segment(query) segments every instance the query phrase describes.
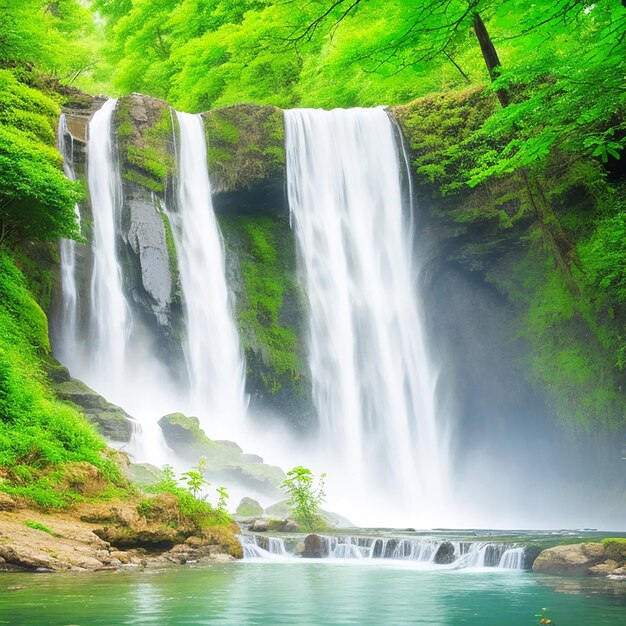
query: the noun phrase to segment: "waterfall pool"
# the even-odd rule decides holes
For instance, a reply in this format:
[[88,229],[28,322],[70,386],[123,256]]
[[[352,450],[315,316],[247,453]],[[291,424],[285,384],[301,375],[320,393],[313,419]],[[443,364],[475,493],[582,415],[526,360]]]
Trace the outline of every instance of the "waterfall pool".
[[14,626],[188,626],[216,624],[222,626],[325,626],[354,625],[365,626],[400,625],[455,626],[463,624],[481,626],[528,626],[538,623],[537,615],[544,609],[557,626],[591,626],[623,624],[626,620],[626,586],[623,582],[583,578],[560,578],[537,575],[528,572],[484,569],[447,571],[414,568],[404,563],[307,562],[306,563],[244,562],[157,570],[64,574],[3,574],[0,578],[0,624]]

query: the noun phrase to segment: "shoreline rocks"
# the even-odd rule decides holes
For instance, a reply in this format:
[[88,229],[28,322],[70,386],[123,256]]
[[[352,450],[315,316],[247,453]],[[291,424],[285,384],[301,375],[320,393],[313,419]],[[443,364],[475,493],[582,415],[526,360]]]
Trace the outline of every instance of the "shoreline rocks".
[[36,509],[25,508],[17,502],[9,503],[3,499],[4,506],[0,511],[0,573],[10,571],[52,572],[113,570],[126,567],[160,567],[170,565],[232,561],[243,556],[241,547],[235,536],[235,527],[213,527],[202,531],[184,528],[173,528],[159,519],[151,520],[140,515],[141,503],[115,502],[79,505],[74,509],[49,514]]
[[535,560],[532,566],[532,572],[539,573],[566,576],[605,576],[613,578],[626,580],[626,541],[616,541],[606,540],[601,543],[582,543],[556,546],[542,551]]

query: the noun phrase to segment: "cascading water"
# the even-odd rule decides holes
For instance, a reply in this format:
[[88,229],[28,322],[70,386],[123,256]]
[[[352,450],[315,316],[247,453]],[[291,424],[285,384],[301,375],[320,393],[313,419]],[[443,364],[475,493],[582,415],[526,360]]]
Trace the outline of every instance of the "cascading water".
[[112,129],[112,119],[116,104],[116,99],[110,99],[94,114],[89,124],[88,159],[88,179],[93,219],[93,268],[91,284],[91,349],[98,359],[92,359],[91,366],[85,374],[85,380],[108,397],[116,397],[122,381],[126,379],[126,348],[131,330],[131,319],[127,302],[122,289],[122,276],[116,246],[121,195],[121,184],[115,158]]
[[[64,322],[60,329],[59,346],[59,358],[70,367],[75,366],[79,345],[78,323],[79,309],[79,297],[76,279],[76,244],[75,240],[61,239],[60,244],[61,279],[62,304],[63,308],[62,314]],[[67,128],[66,115],[62,113],[59,119],[57,135],[57,147],[63,158],[63,167],[66,177],[71,180],[76,179],[73,163],[73,139]],[[80,212],[77,204],[74,208],[78,223],[80,224]]]
[[[445,435],[435,418],[435,377],[427,356],[415,286],[417,276],[413,258],[410,222],[403,210],[401,173],[393,126],[383,108],[340,110],[290,110],[285,112],[288,195],[310,307],[310,363],[314,396],[320,420],[321,446],[327,452],[326,467],[341,490],[329,503],[350,511],[361,509],[364,519],[425,526],[440,521],[447,494],[447,465]],[[352,507],[344,506],[352,498]]]
[[[72,375],[82,380],[108,400],[123,407],[139,420],[132,447],[136,460],[164,464],[170,456],[157,423],[160,416],[176,407],[175,399],[163,368],[144,341],[135,324],[123,288],[122,268],[118,256],[120,236],[121,183],[116,158],[112,122],[117,100],[111,99],[95,112],[89,124],[87,151],[87,173],[92,214],[91,269],[90,291],[80,295],[81,304],[90,311],[82,337],[77,322],[77,304],[78,298],[74,246],[62,242],[62,306],[57,353],[61,361],[68,366]],[[88,343],[89,348],[76,350],[76,345]]]
[[176,111],[181,140],[177,146],[178,169],[177,212],[168,212],[177,248],[186,319],[185,354],[191,390],[191,411],[202,419],[212,435],[217,432],[226,435],[240,432],[239,426],[245,415],[247,404],[244,388],[244,363],[236,327],[230,306],[225,276],[225,265],[223,245],[213,209],[206,157],[207,152],[202,117]]
[[[439,539],[424,537],[386,537],[341,535],[333,536],[319,535],[320,553],[318,558],[333,560],[348,560],[401,561],[425,565],[444,567],[448,569],[469,569],[496,568],[515,570],[522,570],[524,566],[524,547],[508,543],[479,541],[466,541]],[[273,537],[265,535],[243,534],[238,537],[244,551],[244,558],[249,559],[274,560],[293,560],[299,558],[298,549],[301,545],[302,537]]]

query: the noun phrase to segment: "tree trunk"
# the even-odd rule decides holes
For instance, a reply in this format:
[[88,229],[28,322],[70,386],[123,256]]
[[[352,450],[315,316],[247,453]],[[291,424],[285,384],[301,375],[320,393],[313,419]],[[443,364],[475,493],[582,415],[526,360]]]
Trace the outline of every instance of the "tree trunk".
[[[495,81],[498,76],[501,65],[498,55],[484,23],[478,12],[473,14],[473,23],[474,31],[479,42],[484,61],[487,67],[491,80]],[[510,100],[508,92],[503,89],[499,89],[496,93],[501,104],[504,108],[509,104]]]

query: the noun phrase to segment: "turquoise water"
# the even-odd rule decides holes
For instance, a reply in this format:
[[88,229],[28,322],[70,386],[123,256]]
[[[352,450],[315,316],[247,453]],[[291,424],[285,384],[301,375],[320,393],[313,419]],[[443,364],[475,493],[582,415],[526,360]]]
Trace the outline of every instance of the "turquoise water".
[[240,563],[201,567],[175,568],[159,571],[126,571],[88,574],[0,574],[0,624],[15,626],[120,626],[124,625],[165,626],[219,625],[224,626],[333,626],[344,625],[377,626],[427,625],[526,626],[537,623],[534,614],[546,607],[557,626],[593,626],[626,624],[626,584],[588,579],[564,579],[538,576],[525,572],[487,571],[436,571],[404,567],[400,565],[307,563]]

